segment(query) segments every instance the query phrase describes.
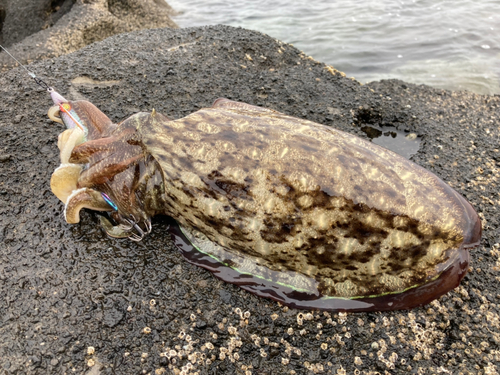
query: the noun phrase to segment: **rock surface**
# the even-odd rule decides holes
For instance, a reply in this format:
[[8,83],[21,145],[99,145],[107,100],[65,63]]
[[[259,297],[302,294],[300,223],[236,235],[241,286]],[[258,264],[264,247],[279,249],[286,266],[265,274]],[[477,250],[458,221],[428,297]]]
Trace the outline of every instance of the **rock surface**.
[[0,161],[0,364],[3,374],[166,374],[185,369],[183,373],[216,374],[264,374],[359,373],[369,374],[494,373],[499,370],[500,316],[499,180],[500,98],[417,86],[394,80],[363,85],[304,55],[293,47],[254,31],[219,26],[206,28],[146,30],[114,36],[69,55],[32,64],[30,68],[67,98],[86,97],[116,122],[138,111],[155,110],[176,119],[224,97],[271,108],[365,137],[360,127],[369,124],[394,126],[422,136],[422,146],[412,159],[441,177],[472,202],[483,220],[483,240],[481,246],[471,252],[471,270],[458,288],[425,307],[409,311],[352,314],[307,312],[288,309],[217,280],[209,273],[183,260],[165,233],[166,218],[155,218],[152,234],[139,243],[110,239],[98,228],[96,215],[85,211],[79,225],[66,225],[62,214],[63,206],[51,192],[48,179],[58,164],[57,135],[64,129],[48,120],[46,113],[51,104],[49,96],[37,87],[20,67],[1,76]]
[[[24,64],[42,59],[54,57],[75,51],[85,46],[113,35],[140,29],[169,27],[176,28],[177,26],[169,17],[175,11],[163,0],[0,0],[0,17],[1,21],[0,36],[0,44],[9,47],[9,51],[20,61]],[[8,56],[3,51],[0,55],[0,69],[4,71],[18,65]]]

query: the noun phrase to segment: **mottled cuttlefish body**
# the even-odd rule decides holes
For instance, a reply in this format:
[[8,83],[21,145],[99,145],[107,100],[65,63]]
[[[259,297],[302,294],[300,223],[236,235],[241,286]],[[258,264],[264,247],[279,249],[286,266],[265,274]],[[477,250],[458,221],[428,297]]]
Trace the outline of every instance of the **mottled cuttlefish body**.
[[171,120],[158,113],[137,113],[116,126],[94,106],[87,102],[69,102],[53,91],[52,98],[58,107],[51,110],[51,118],[62,121],[68,128],[59,138],[62,164],[52,176],[52,190],[65,204],[65,218],[70,223],[77,223],[81,207],[111,212],[111,222],[102,216],[101,221],[110,235],[138,240],[151,229],[150,218],[158,214],[169,215],[177,221],[169,229],[178,247],[188,260],[210,270],[219,278],[237,284],[253,293],[280,301],[293,307],[351,311],[403,309],[423,305],[456,287],[467,271],[469,258],[467,249],[479,245],[482,224],[472,206],[454,190],[432,173],[390,151],[357,137],[332,128],[263,108],[222,99],[217,100],[211,108],[202,109],[181,119]]

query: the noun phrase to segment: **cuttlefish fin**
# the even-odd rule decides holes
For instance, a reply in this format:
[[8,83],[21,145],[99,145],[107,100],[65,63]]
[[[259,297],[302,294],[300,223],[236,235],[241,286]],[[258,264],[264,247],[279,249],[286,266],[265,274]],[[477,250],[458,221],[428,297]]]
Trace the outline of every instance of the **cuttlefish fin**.
[[212,105],[212,108],[223,108],[228,109],[239,110],[250,111],[255,113],[266,114],[270,113],[275,114],[280,112],[267,108],[252,105],[245,103],[234,101],[224,98],[217,98]]

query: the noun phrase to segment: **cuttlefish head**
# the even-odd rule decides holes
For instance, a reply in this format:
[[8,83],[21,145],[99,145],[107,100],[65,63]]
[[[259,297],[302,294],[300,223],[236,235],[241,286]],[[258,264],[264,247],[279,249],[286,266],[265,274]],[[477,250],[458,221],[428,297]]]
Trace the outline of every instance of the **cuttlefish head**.
[[[53,173],[50,182],[52,192],[65,204],[64,215],[67,222],[72,224],[80,222],[79,214],[82,207],[98,211],[111,211],[113,219],[121,219],[118,206],[112,198],[114,176],[127,170],[129,166],[138,160],[142,154],[136,148],[127,144],[127,140],[112,135],[117,126],[93,104],[87,101],[69,101],[52,89],[50,94],[54,104],[48,111],[49,118],[66,126],[66,130],[59,135],[58,140],[61,164]],[[144,233],[137,224],[144,216],[135,213],[122,220],[122,226],[114,226],[105,218],[101,216],[101,223],[108,234],[114,237],[127,237],[137,240],[141,238]],[[98,163],[112,158],[108,156],[115,154],[118,148],[124,154],[132,156],[120,163]],[[145,232],[150,231],[150,222],[147,217],[145,221]],[[140,233],[139,237],[131,233],[135,231]],[[133,129],[129,129],[129,133],[133,133]]]

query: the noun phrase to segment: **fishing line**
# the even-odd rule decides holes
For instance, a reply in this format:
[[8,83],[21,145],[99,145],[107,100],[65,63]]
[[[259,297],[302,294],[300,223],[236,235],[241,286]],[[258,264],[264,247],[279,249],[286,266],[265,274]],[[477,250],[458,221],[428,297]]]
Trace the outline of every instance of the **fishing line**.
[[33,78],[35,82],[45,90],[47,90],[50,94],[53,90],[54,89],[47,84],[40,78],[35,75],[36,74],[32,72],[24,65],[19,61],[6,49],[1,45],[0,46],[1,50],[2,49],[13,59],[24,69],[25,69],[28,74]]
[[[6,49],[0,44],[0,48],[2,49],[13,59],[32,77],[37,84],[49,93],[55,92],[56,91],[40,78],[38,77],[32,72],[24,65],[18,60]],[[60,103],[59,105],[60,111],[66,113],[77,126],[86,134],[86,129],[81,123],[78,118],[78,120],[74,117],[78,117],[76,112],[72,111],[71,106],[68,108],[64,105]]]

